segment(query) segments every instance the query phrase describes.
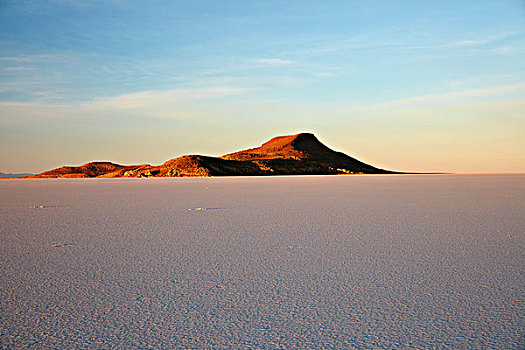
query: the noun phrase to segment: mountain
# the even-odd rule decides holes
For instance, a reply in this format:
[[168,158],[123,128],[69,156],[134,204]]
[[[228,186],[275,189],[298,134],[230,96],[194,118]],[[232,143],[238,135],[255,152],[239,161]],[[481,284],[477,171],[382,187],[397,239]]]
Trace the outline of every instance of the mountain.
[[27,173],[4,173],[0,172],[0,179],[16,178],[23,177],[31,176],[33,174]]
[[312,134],[308,133],[301,133],[296,135],[282,136],[276,137],[265,143],[259,147],[229,154],[219,157],[223,159],[242,161],[250,161],[256,164],[262,169],[281,174],[294,174],[299,173],[303,174],[362,173],[391,173],[359,161],[343,153],[334,151],[323,144]]
[[220,176],[241,176],[339,174],[390,174],[395,172],[380,169],[364,163],[343,153],[334,151],[323,144],[311,133],[301,133],[300,134],[276,137],[258,147],[216,157],[197,155],[188,155],[168,160],[164,164],[156,166],[146,165],[135,165],[125,166],[107,162],[94,162],[75,167],[66,166],[28,177],[33,178],[80,178],[103,177],[179,177]]

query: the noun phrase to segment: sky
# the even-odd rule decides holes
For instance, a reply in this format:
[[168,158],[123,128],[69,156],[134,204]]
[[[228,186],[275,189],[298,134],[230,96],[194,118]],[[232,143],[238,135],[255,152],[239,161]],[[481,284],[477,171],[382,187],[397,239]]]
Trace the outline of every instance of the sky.
[[184,154],[219,155],[257,146],[275,136],[311,132],[330,147],[378,167],[403,171],[490,172],[525,172],[525,0],[313,1],[264,1],[226,0],[221,1],[31,0],[0,0],[0,172],[40,172],[64,165],[77,165],[96,160],[107,160],[123,164],[158,164]]

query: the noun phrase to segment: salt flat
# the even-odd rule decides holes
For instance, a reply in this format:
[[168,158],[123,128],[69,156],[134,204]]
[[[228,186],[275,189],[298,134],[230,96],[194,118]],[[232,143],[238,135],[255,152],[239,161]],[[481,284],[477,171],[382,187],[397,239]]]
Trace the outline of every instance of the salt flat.
[[208,349],[522,349],[525,343],[525,175],[379,175],[291,177],[16,180],[0,181],[1,204],[0,287],[0,349],[149,348]]

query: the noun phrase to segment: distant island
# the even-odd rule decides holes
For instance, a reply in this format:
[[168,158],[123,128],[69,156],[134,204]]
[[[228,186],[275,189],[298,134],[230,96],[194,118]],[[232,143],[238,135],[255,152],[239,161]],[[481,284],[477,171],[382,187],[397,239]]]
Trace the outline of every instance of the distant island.
[[341,152],[334,151],[323,144],[312,133],[300,133],[295,135],[282,136],[276,137],[258,147],[216,157],[197,155],[187,155],[169,160],[161,165],[121,165],[109,162],[93,162],[78,166],[65,166],[38,174],[22,178],[96,178],[135,177],[199,177],[222,176],[257,176],[280,175],[319,175],[342,174],[396,174],[397,172],[380,169],[364,163]]
[[0,172],[0,179],[7,179],[12,178],[27,177],[32,175],[34,174],[26,173],[6,173]]

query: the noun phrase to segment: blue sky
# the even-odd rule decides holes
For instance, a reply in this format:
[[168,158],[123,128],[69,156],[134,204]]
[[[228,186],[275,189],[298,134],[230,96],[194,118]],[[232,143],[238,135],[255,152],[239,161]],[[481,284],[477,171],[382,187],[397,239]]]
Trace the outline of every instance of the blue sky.
[[76,165],[95,160],[109,160],[125,164],[140,163],[158,164],[182,154],[218,155],[258,145],[273,136],[306,131],[313,132],[327,145],[375,165],[397,170],[475,172],[525,171],[525,5],[524,1],[242,1],[80,1],[74,0],[0,1],[0,172],[41,171],[65,164]]

